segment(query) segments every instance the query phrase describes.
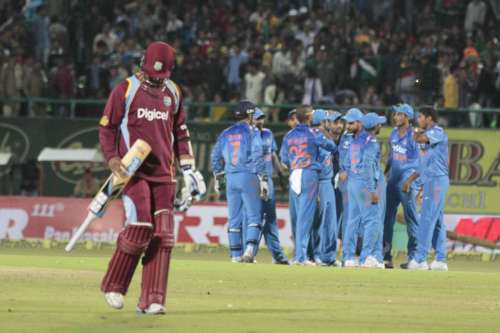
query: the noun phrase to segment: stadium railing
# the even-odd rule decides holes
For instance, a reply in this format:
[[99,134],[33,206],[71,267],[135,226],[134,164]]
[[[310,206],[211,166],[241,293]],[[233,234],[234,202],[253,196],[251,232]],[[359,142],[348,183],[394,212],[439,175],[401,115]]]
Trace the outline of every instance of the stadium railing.
[[[96,118],[100,116],[106,102],[104,99],[93,99],[71,98],[67,99],[40,97],[0,97],[0,103],[1,107],[8,106],[13,110],[13,115],[47,117],[90,118]],[[454,118],[453,125],[458,123],[458,127],[496,128],[500,125],[500,108],[438,108],[438,114],[445,119]],[[200,120],[215,121],[232,119],[229,110],[236,104],[227,102],[222,103],[216,102],[200,102],[186,101],[190,120]],[[273,105],[262,104],[258,106],[266,111],[274,110],[277,114],[275,118],[282,120],[286,117],[287,112],[297,107],[299,104],[277,104]],[[356,105],[366,111],[371,111],[388,115],[390,111],[390,106]],[[341,105],[314,105],[315,108],[319,108],[344,111],[353,106]],[[486,115],[481,117],[476,115]],[[4,113],[0,112],[0,116]]]

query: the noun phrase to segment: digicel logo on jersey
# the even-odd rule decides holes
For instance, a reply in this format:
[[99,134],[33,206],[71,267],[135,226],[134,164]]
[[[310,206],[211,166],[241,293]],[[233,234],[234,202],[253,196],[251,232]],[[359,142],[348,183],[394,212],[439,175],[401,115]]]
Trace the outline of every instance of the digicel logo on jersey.
[[152,110],[146,109],[148,108],[138,108],[137,117],[139,119],[145,118],[149,121],[158,120],[168,120],[168,113],[166,112],[162,112],[160,111],[155,108]]

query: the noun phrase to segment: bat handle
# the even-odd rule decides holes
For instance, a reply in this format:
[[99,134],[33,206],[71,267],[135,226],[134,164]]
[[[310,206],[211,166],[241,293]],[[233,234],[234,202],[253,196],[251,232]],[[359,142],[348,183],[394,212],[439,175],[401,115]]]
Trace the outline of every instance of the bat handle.
[[83,234],[91,223],[96,219],[97,219],[97,216],[90,212],[89,212],[83,223],[82,223],[78,229],[73,235],[68,244],[66,245],[65,249],[66,253],[71,251],[78,240]]

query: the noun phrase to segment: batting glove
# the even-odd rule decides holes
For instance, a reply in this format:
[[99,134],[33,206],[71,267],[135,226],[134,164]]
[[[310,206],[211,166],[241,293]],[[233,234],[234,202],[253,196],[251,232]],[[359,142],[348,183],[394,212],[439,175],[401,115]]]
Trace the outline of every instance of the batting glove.
[[199,200],[202,196],[206,194],[206,185],[204,179],[202,175],[198,170],[194,170],[191,168],[183,168],[183,174],[185,186],[190,194],[195,200]]
[[269,186],[268,177],[266,176],[258,176],[259,178],[260,192],[260,196],[264,201],[268,201],[269,199]]

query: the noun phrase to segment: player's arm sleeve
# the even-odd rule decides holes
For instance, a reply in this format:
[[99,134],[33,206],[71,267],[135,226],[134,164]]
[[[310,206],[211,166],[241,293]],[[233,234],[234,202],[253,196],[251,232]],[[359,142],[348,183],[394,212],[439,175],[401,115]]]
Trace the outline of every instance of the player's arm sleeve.
[[389,140],[387,156],[385,168],[385,172],[388,172],[390,169],[392,165],[392,146],[390,142],[390,138],[389,136]]
[[127,89],[129,85],[128,81],[123,81],[113,89],[108,99],[102,116],[99,122],[99,141],[104,158],[107,161],[114,157],[119,157],[118,146],[120,135],[120,126],[125,110],[125,101]]
[[281,162],[287,166],[287,167],[291,167],[290,166],[288,155],[288,148],[287,137],[285,136],[282,143],[279,155]]
[[319,146],[324,149],[332,153],[332,154],[336,152],[337,150],[337,145],[331,140],[327,139],[325,135],[323,134],[318,134],[320,135],[316,135],[314,140],[317,146]]
[[428,131],[425,134],[431,146],[433,146],[443,141],[445,136],[444,137],[444,132],[441,130],[432,129]]
[[272,144],[271,151],[274,153],[278,151],[278,149],[276,141],[274,135],[272,135]]
[[376,192],[376,187],[378,167],[377,154],[379,149],[378,147],[378,143],[374,142],[370,142],[364,150],[363,155],[364,153],[363,159],[364,163],[363,164],[365,169],[364,172],[367,176],[366,179],[367,183],[366,185],[369,192]]
[[414,140],[410,140],[409,150],[409,154],[408,158],[409,168],[414,170],[414,172],[417,172],[419,168],[419,154],[418,147],[417,143]]
[[252,140],[251,145],[252,143],[251,151],[252,159],[255,163],[256,169],[257,174],[261,176],[265,176],[266,174],[265,166],[264,157],[263,145],[260,133],[258,130],[254,130],[252,134]]
[[173,144],[174,153],[178,160],[181,168],[188,167],[195,168],[195,161],[191,142],[190,133],[188,128],[186,124],[186,113],[184,107],[184,103],[182,93],[179,87],[176,85],[175,87],[177,90],[179,104],[176,112],[174,116],[173,124],[174,146]]
[[[339,149],[339,166],[341,171],[347,171],[348,169],[348,165],[347,161],[348,159],[349,151],[344,149]],[[339,142],[339,146],[342,147],[344,146],[344,142],[342,140]]]
[[223,144],[223,137],[224,136],[220,135],[217,140],[215,145],[212,150],[211,155],[211,167],[215,175],[222,173],[224,170],[224,165],[222,152]]

